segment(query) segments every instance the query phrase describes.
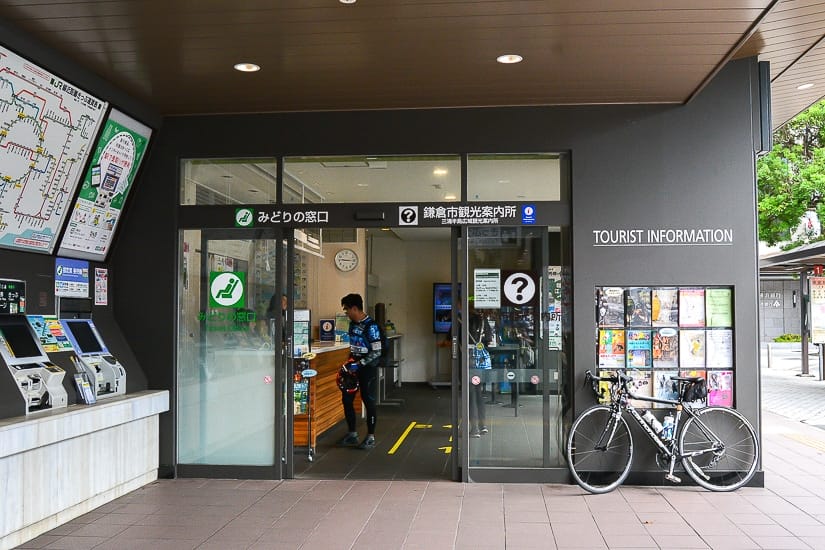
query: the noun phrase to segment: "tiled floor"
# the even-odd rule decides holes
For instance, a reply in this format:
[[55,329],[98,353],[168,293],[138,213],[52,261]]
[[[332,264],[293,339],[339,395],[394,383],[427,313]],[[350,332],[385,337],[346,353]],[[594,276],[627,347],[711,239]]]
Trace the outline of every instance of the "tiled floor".
[[[364,481],[340,480],[246,481],[189,479],[161,480],[93,511],[25,544],[20,548],[83,549],[298,549],[461,549],[602,548],[825,549],[825,430],[765,411],[762,429],[765,488],[744,488],[732,493],[712,493],[693,487],[625,487],[606,495],[588,495],[575,486],[538,484],[464,484],[445,481]],[[763,377],[764,407],[793,401],[805,408],[812,398],[825,402],[825,382],[795,377],[793,372],[774,369]]]
[[246,481],[187,479],[157,481],[27,543],[21,548],[84,549],[288,549],[391,549],[652,548],[825,548],[825,431],[766,412],[764,422],[765,488],[745,488],[733,493],[712,493],[692,487],[626,487],[607,495],[588,495],[572,485],[464,484],[441,481]]

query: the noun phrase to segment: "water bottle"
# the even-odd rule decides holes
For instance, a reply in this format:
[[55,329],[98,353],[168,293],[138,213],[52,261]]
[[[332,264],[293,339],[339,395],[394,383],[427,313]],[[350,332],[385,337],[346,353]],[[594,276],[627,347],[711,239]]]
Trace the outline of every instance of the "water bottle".
[[661,422],[652,414],[650,410],[647,410],[642,417],[651,427],[656,434],[660,434],[663,430],[663,426]]
[[661,435],[664,440],[669,440],[673,438],[674,433],[674,424],[675,420],[672,414],[668,413],[663,420],[663,427]]

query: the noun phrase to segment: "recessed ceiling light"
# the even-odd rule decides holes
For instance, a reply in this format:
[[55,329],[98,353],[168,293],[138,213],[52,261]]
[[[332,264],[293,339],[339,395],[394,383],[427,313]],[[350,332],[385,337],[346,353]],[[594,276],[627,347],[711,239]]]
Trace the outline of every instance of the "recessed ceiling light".
[[520,55],[516,54],[505,54],[499,56],[496,58],[497,62],[504,64],[513,64],[521,62],[524,58]]
[[249,189],[248,192],[253,193],[257,193],[260,191],[256,189]]
[[797,90],[806,90],[813,87],[815,85],[812,83],[808,83],[804,84],[797,86]]
[[443,176],[448,174],[448,170],[444,168],[436,168],[433,170],[433,174],[437,176]]
[[449,195],[445,195],[444,198],[446,200],[456,200],[456,195],[452,194],[447,194]]
[[243,63],[238,63],[234,65],[234,69],[243,72],[255,72],[260,70],[260,66],[256,64],[247,62],[241,62]]
[[367,183],[356,183],[357,187],[367,187],[370,185]]
[[339,0],[339,2],[343,4],[347,4],[347,5],[356,3],[356,0]]

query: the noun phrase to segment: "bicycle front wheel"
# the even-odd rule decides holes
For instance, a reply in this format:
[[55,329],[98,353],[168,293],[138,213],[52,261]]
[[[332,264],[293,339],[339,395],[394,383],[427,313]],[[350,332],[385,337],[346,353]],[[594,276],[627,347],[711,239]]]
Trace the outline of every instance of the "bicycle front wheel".
[[606,493],[618,487],[626,478],[629,473],[632,461],[633,445],[631,434],[627,424],[622,416],[614,417],[610,407],[603,405],[596,405],[584,411],[573,423],[567,441],[566,454],[570,472],[579,486],[592,493]]
[[709,407],[699,411],[685,422],[679,441],[679,450],[685,470],[696,483],[705,488],[714,491],[732,491],[746,484],[754,475],[759,455],[758,442],[755,431],[746,418],[734,410],[722,407]]

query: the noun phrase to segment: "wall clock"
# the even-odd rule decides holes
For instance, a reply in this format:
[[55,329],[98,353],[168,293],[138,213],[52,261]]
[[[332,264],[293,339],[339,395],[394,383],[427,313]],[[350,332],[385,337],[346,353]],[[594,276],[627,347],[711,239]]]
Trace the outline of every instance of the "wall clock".
[[346,248],[338,251],[334,257],[334,262],[337,269],[344,272],[348,272],[353,270],[357,267],[359,260],[357,253],[351,249]]

